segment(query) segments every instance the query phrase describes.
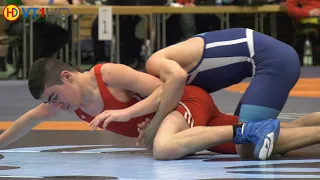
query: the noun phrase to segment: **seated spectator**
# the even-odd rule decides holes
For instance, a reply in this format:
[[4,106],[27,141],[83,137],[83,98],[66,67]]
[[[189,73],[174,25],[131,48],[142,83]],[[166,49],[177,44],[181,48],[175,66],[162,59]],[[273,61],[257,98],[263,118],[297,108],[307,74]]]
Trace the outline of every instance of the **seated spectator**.
[[[180,17],[180,26],[183,37],[182,38],[184,39],[189,38],[194,35],[198,33],[197,32],[195,20],[195,16],[192,14],[181,14]],[[180,4],[187,7],[195,7],[194,0],[176,0],[176,3]]]
[[294,17],[298,20],[300,20],[302,18],[317,16],[320,16],[320,1],[318,0],[287,0],[286,3],[287,7],[287,11],[290,16]]
[[[310,41],[312,46],[313,58],[313,64],[319,64],[320,53],[319,49],[320,45],[318,36],[319,32],[320,25],[319,21],[320,15],[320,0],[287,0],[286,3],[287,8],[287,12],[290,16],[294,18],[296,22],[296,35],[294,45],[294,47],[299,55],[300,56],[301,64],[303,64],[304,46],[307,37]],[[309,20],[313,17],[313,21]]]
[[[141,57],[140,54],[143,42],[143,40],[136,37],[135,33],[135,29],[137,25],[141,20],[140,16],[131,16],[127,15],[125,16],[120,16],[120,58],[122,64],[133,66],[136,64],[136,61],[139,61]],[[85,2],[89,4],[102,5],[133,6],[148,6],[146,5],[155,6],[161,6],[166,4],[168,0],[128,0],[124,1],[118,0],[108,0],[110,1],[102,0],[85,0]],[[109,61],[111,57],[106,57],[105,47],[107,43],[98,40],[98,17],[93,21],[91,30],[92,40],[94,51],[94,65],[101,61]],[[139,68],[140,63],[138,63],[134,68]]]

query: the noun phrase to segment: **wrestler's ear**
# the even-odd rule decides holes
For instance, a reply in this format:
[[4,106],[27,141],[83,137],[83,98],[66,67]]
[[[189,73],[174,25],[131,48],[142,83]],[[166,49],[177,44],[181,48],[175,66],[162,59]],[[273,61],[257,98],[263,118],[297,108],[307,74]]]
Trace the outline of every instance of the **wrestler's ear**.
[[72,83],[73,81],[73,76],[71,72],[69,71],[62,71],[60,74],[61,81],[64,83]]

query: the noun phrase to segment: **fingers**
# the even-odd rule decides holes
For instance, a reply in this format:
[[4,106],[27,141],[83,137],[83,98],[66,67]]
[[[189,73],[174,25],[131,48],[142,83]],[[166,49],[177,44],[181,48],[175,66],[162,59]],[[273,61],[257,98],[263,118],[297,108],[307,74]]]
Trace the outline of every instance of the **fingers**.
[[98,115],[87,125],[92,126],[94,123],[95,125],[95,123],[99,118],[100,120],[101,114]]
[[137,130],[139,133],[139,135],[136,141],[136,146],[142,146],[142,142],[144,137],[144,132],[145,134],[144,130],[143,130],[139,128]]
[[100,123],[106,119],[108,119],[110,115],[108,114],[101,114],[97,116],[89,123],[90,128],[91,126],[91,131],[92,131],[96,130]]
[[142,140],[144,133],[143,131],[139,131],[139,135],[137,139],[137,142],[140,143],[142,142]]
[[136,146],[139,147],[141,146],[141,144],[137,139],[136,144]]
[[142,129],[146,129],[145,128],[151,121],[151,119],[147,118],[146,117],[145,121],[142,122],[138,124],[138,128]]
[[112,120],[111,116],[110,116],[104,121],[103,126],[103,130],[106,130],[106,128],[108,125]]
[[138,124],[138,128],[143,129],[144,129],[145,125],[146,127],[146,122],[144,120],[143,122]]
[[89,124],[90,128],[91,126],[91,130],[92,132],[95,128],[96,130],[96,125],[98,121],[99,123],[99,119],[98,116],[92,120]]
[[146,145],[142,142],[147,140],[145,140],[145,134],[148,126],[151,121],[151,119],[150,118],[146,118],[145,121],[142,122],[137,125],[138,126],[137,130],[139,133],[139,135],[136,142],[136,146],[141,146],[144,145],[142,146]]
[[92,131],[96,130],[98,125],[100,121],[98,120],[94,120],[94,122],[91,126],[91,131]]

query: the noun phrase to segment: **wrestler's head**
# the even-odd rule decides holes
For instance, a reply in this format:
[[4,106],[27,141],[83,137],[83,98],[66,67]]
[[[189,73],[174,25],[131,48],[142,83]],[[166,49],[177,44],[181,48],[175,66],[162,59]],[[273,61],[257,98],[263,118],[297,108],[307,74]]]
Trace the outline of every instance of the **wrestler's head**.
[[81,100],[81,89],[77,78],[78,71],[73,68],[67,64],[59,60],[52,58],[42,58],[33,63],[33,64],[29,71],[28,78],[28,85],[31,95],[36,99],[41,99],[45,103],[49,103],[53,105],[58,108],[65,110],[74,110],[80,107]]

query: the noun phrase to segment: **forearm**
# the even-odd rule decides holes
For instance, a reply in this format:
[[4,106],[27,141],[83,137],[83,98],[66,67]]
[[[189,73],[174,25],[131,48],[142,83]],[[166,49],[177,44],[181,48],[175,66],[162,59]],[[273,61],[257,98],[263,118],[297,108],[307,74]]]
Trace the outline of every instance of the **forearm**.
[[148,114],[153,113],[158,109],[160,102],[160,97],[162,93],[163,89],[163,86],[159,86],[158,88],[153,91],[151,95],[135,104],[127,108],[126,109],[131,118],[142,116]]
[[0,148],[2,148],[13,142],[17,140],[26,134],[30,131],[31,131],[33,127],[37,126],[41,121],[37,118],[30,115],[31,114],[26,113],[18,119],[5,131],[0,135]]
[[186,81],[182,78],[171,78],[165,83],[163,87],[163,91],[161,97],[159,107],[157,111],[150,124],[150,127],[153,128],[158,129],[161,123],[166,116],[175,109],[182,97],[184,92],[185,82]]

